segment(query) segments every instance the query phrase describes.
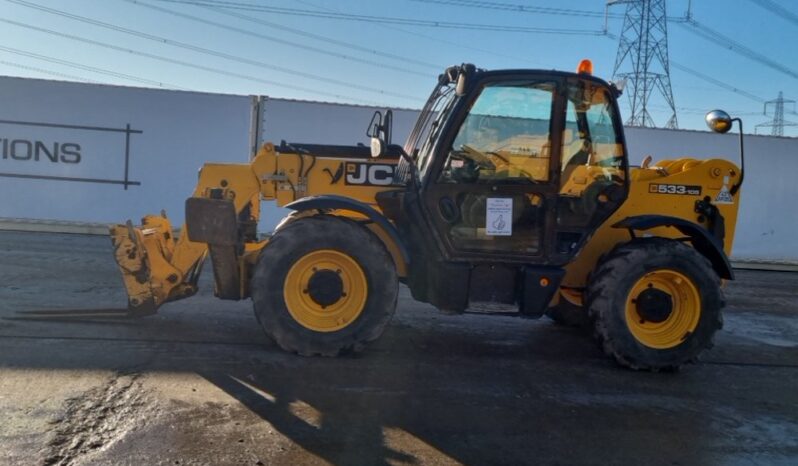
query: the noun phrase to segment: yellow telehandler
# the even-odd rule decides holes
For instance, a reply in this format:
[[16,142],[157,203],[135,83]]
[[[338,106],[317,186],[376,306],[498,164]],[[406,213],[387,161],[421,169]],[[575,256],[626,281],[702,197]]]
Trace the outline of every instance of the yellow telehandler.
[[[414,298],[449,312],[464,312],[472,303],[500,303],[520,317],[541,317],[545,312],[561,323],[589,323],[605,352],[627,368],[656,370],[671,369],[691,361],[712,344],[713,334],[722,326],[722,280],[734,279],[727,256],[731,249],[743,178],[742,122],[717,109],[706,116],[711,129],[725,134],[736,120],[740,125],[741,167],[723,159],[678,158],[630,167],[617,100],[621,86],[592,77],[590,61],[584,60],[576,73],[534,70],[485,71],[468,64],[447,68],[440,77],[403,148],[390,143],[392,113],[376,112],[368,128],[372,147],[265,143],[248,164],[204,164],[194,193],[186,202],[186,221],[177,239],[165,215],[144,216],[141,226],[112,225],[111,237],[129,297],[128,311],[134,315],[153,314],[164,303],[194,295],[203,263],[210,255],[218,298],[236,300],[252,298],[256,317],[264,330],[282,349],[302,355],[332,356],[358,350],[379,337],[394,313],[400,281],[408,286]],[[256,229],[263,199],[293,210],[267,239],[260,239]]]

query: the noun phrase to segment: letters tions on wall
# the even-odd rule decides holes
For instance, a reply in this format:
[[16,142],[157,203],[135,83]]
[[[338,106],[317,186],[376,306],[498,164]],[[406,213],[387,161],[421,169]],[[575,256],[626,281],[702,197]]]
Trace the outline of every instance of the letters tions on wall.
[[139,186],[142,182],[130,180],[132,136],[142,134],[140,130],[131,129],[129,124],[124,128],[116,128],[72,125],[44,122],[35,122],[8,120],[0,120],[0,177],[121,185],[126,190],[131,186]]

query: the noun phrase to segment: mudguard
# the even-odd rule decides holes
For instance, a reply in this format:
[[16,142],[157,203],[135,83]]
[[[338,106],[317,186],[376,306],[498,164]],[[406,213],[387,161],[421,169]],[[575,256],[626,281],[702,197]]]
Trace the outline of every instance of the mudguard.
[[718,276],[725,279],[734,280],[734,274],[728,258],[723,249],[722,243],[706,229],[702,226],[681,218],[659,215],[641,215],[626,218],[612,226],[616,228],[621,228],[631,230],[646,230],[658,227],[671,227],[675,228],[688,237],[693,247],[710,261]]
[[396,228],[387,218],[374,208],[367,204],[347,197],[335,195],[321,195],[319,196],[311,196],[300,199],[285,205],[285,207],[296,211],[317,210],[346,210],[356,212],[365,216],[372,222],[376,224],[387,234],[397,247],[405,264],[410,264],[410,256]]

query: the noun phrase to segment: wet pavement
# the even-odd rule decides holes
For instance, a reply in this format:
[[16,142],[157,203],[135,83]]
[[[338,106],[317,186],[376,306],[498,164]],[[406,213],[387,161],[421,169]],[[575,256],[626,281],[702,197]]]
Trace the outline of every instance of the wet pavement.
[[357,356],[334,359],[303,358],[283,353],[265,338],[254,319],[250,302],[229,302],[213,299],[208,276],[201,295],[165,306],[157,316],[134,320],[114,318],[23,320],[17,312],[47,309],[105,309],[122,307],[126,300],[107,237],[0,232],[0,464],[365,464],[644,464],[649,465],[734,464],[798,464],[798,273],[738,271],[738,280],[728,285],[725,326],[702,361],[673,374],[634,372],[617,367],[581,331],[557,327],[551,321],[475,315],[449,316],[412,300],[403,288],[396,317],[381,340]]

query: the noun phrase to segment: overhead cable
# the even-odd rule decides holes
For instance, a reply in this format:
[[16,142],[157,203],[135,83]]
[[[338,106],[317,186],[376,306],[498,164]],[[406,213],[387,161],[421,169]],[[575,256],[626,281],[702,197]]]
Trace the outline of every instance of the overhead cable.
[[230,71],[171,58],[113,45],[106,42],[102,42],[35,26],[0,18],[0,22],[17,26],[56,36],[97,46],[129,54],[143,57],[167,63],[195,69],[216,74],[269,85],[330,97],[343,100],[354,101],[370,104],[377,104],[376,102],[339,94],[322,91],[312,88],[294,85]]
[[[402,73],[426,77],[429,77],[431,73],[424,73],[411,70],[404,66],[399,66],[382,63],[320,48],[261,33],[221,23],[196,16],[161,7],[137,0],[123,0],[129,3],[163,13],[200,23],[264,40],[277,43],[296,48],[330,56],[345,60],[382,68]],[[217,11],[214,7],[212,10]],[[436,69],[442,68],[437,66]]]
[[16,68],[40,73],[49,75],[68,79],[73,81],[77,81],[87,83],[98,84],[100,82],[83,77],[41,68],[14,62],[10,62],[5,60],[0,60],[0,64]]
[[[412,31],[393,25],[383,25],[382,28],[401,32],[405,34],[428,40],[453,46],[462,49],[474,51],[486,54],[493,58],[498,57],[508,58],[514,60],[531,62],[528,57],[521,57],[504,53],[503,51],[491,50],[475,46],[473,42],[456,41],[444,39],[440,34],[432,35],[422,33],[416,30]],[[339,11],[303,0],[294,0],[298,3],[330,11]],[[241,14],[237,14],[238,17],[252,21],[258,21],[258,20]],[[435,70],[440,70],[444,68],[435,64]]]
[[736,41],[730,37],[723,34],[692,19],[684,23],[679,24],[688,31],[706,40],[729,50],[773,69],[793,78],[798,79],[798,71],[788,67],[779,62],[768,57]]
[[772,0],[748,0],[769,11],[775,15],[781,18],[791,22],[798,25],[798,16],[795,12],[788,9],[780,5]]
[[[604,18],[606,14],[602,11],[596,11],[534,6],[522,4],[490,1],[468,0],[410,0],[412,1],[422,3],[448,5],[515,12],[553,15],[576,16],[599,18]],[[606,17],[619,18],[623,18],[623,15],[608,13]]]
[[699,78],[703,80],[742,96],[761,103],[766,101],[762,98],[731,85],[699,72],[693,69],[670,60],[670,65],[675,68]]
[[[267,69],[322,82],[326,84],[335,84],[340,86],[404,99],[418,101],[418,97],[352,83],[267,63],[222,52],[130,29],[78,15],[47,7],[23,0],[6,0],[6,1],[85,23],[168,45],[240,63]],[[30,29],[57,34],[66,37],[76,38],[78,37],[6,19],[0,19],[3,22]],[[123,51],[162,60],[165,58],[141,52],[136,52],[127,49]],[[121,48],[101,42],[86,40],[107,48],[121,50]]]
[[[735,86],[731,85],[712,77],[697,71],[687,66],[674,61],[673,59],[669,58],[669,65],[691,75],[716,86],[761,103],[765,102],[765,99],[764,99],[744,90],[740,89]],[[619,37],[609,32],[605,37],[616,40]]]
[[179,86],[122,73],[109,70],[81,64],[76,62],[43,55],[28,51],[4,46],[0,46],[0,50],[9,53],[65,66],[73,68],[114,77],[141,83],[154,85],[158,87],[182,90],[187,90]]
[[321,18],[384,24],[388,24],[434,28],[475,30],[501,32],[533,33],[565,35],[604,35],[603,31],[597,30],[593,31],[581,29],[549,28],[505,25],[455,22],[381,16],[365,15],[293,8],[278,7],[231,1],[207,0],[157,0],[161,2],[186,4],[202,6],[211,6],[257,12],[264,12],[276,14]]
[[216,7],[211,7],[205,6],[204,8],[215,13],[242,20],[263,26],[287,32],[296,35],[309,38],[329,44],[333,44],[341,47],[359,51],[372,55],[383,57],[436,70],[441,70],[441,65],[423,61],[413,58],[399,55],[336,39],[331,37],[305,31],[293,27],[287,26],[231,11]]

